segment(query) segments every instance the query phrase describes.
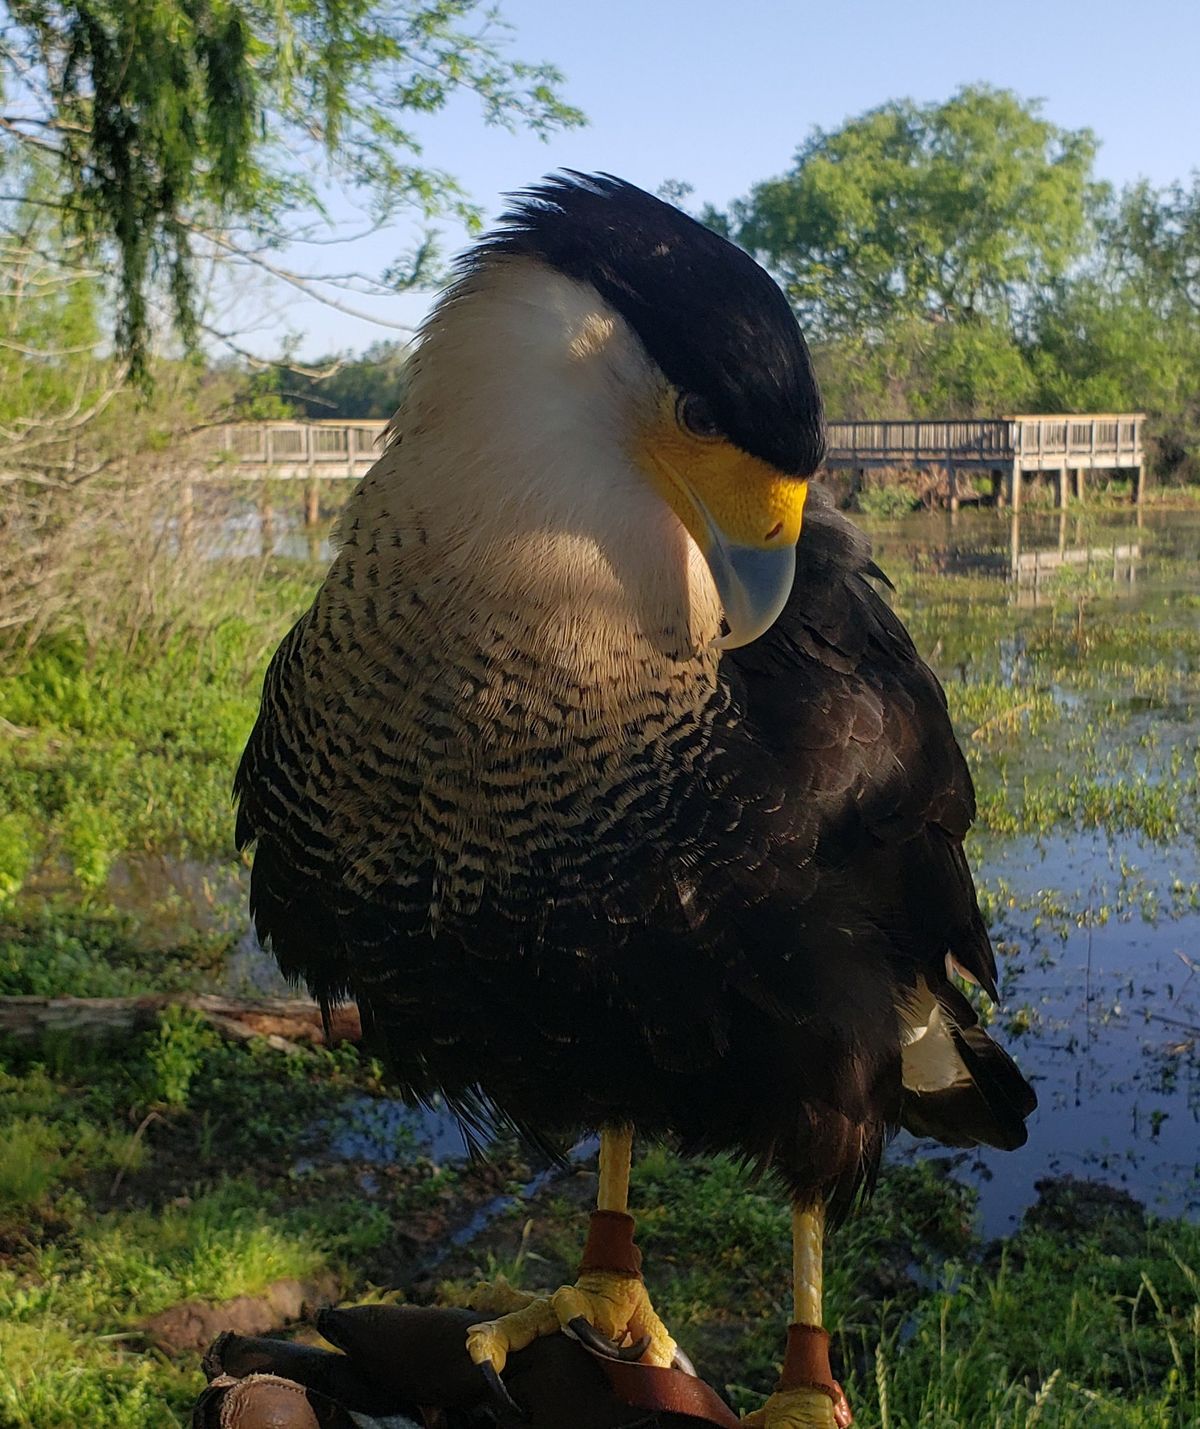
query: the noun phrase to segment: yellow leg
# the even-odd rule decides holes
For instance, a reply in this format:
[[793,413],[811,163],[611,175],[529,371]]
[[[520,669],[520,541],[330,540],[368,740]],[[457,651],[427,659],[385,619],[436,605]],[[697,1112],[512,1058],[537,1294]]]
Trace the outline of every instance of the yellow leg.
[[677,1347],[651,1305],[640,1274],[640,1259],[632,1243],[633,1222],[627,1211],[632,1147],[632,1127],[609,1128],[601,1132],[597,1210],[577,1282],[547,1295],[530,1295],[501,1282],[480,1284],[469,1297],[472,1308],[501,1314],[498,1318],[469,1327],[467,1349],[474,1362],[501,1373],[510,1353],[528,1345],[537,1337],[563,1329],[586,1331],[589,1325],[614,1346],[646,1344],[639,1362],[664,1367],[672,1365]]
[[823,1329],[823,1246],[825,1219],[824,1207],[795,1207],[793,1211],[793,1322],[789,1327],[788,1348],[779,1382],[764,1406],[742,1419],[746,1429],[845,1429],[851,1422],[849,1406],[832,1377],[828,1362],[828,1338]]
[[599,1157],[599,1181],[597,1197],[597,1210],[623,1213],[627,1213],[632,1156],[633,1128],[627,1126],[601,1131]]
[[825,1222],[824,1208],[803,1208],[793,1207],[793,1319],[796,1323],[823,1326],[823,1246]]

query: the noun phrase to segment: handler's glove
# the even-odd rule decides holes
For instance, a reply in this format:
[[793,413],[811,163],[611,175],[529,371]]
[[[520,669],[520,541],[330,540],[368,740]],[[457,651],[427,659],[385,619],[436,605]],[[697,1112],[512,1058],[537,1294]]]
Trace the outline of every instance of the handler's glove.
[[694,1429],[715,1425],[733,1429],[738,1419],[704,1382],[684,1371],[617,1362],[597,1355],[563,1333],[542,1338],[511,1356],[498,1391],[490,1385],[466,1352],[466,1331],[478,1318],[478,1311],[369,1305],[321,1311],[316,1328],[340,1353],[279,1340],[222,1334],[203,1360],[209,1384],[194,1408],[192,1429],[492,1429]]

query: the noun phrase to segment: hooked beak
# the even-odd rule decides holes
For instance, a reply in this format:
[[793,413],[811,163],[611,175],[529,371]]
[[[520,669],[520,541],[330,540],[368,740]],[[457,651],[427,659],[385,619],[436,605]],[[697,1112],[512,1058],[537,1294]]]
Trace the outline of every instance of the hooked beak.
[[796,567],[796,551],[808,489],[808,477],[792,476],[747,453],[719,436],[696,438],[678,429],[672,408],[648,428],[638,448],[638,460],[694,540],[709,568],[722,605],[728,632],[713,644],[723,650],[741,647],[762,636],[780,615],[791,593]]
[[700,544],[723,607],[728,632],[713,643],[718,649],[729,650],[749,644],[769,629],[781,613],[790,595],[795,576],[796,544],[771,547],[745,545],[731,542],[694,492],[689,490],[692,504],[704,527]]

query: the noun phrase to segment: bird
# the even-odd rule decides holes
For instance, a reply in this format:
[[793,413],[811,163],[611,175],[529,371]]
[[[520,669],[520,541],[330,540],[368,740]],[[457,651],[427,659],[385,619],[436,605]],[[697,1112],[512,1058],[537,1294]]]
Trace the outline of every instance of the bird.
[[976,812],[972,782],[940,686],[893,609],[867,540],[820,487],[825,415],[809,347],[782,290],[751,255],[680,209],[615,176],[564,170],[513,196],[504,217],[463,258],[419,333],[381,455],[350,496],[326,579],[267,667],[260,709],[235,778],[238,847],[253,847],[250,901],[257,934],[287,975],[327,1006],[355,999],[366,1035],[406,1098],[452,1107],[473,1145],[505,1127],[554,1152],[588,1129],[600,1132],[599,1192],[577,1283],[543,1296],[483,1286],[467,1349],[501,1399],[507,1354],[564,1328],[600,1352],[660,1368],[681,1362],[644,1286],[628,1194],[633,1137],[671,1137],[684,1154],[728,1153],[771,1178],[792,1205],[795,1301],[779,1387],[747,1422],[779,1429],[849,1422],[830,1369],[820,1290],[824,1232],[873,1187],[886,1141],[901,1127],[952,1146],[1020,1147],[1037,1098],[1012,1059],[983,1029],[963,980],[997,1001],[996,964],[962,844]]

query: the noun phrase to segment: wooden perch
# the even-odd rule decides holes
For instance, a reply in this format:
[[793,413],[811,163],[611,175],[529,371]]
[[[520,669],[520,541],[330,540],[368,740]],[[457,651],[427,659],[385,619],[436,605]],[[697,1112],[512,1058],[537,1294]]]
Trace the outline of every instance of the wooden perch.
[[[304,999],[236,999],[213,995],[170,994],[112,998],[48,998],[29,996],[0,997],[0,1034],[30,1040],[51,1032],[62,1032],[88,1039],[153,1028],[161,1011],[169,1007],[181,1007],[200,1014],[224,1035],[241,1041],[261,1036],[279,1050],[294,1050],[302,1043],[324,1043],[326,1039],[319,1005]],[[349,1004],[331,1009],[331,1042],[360,1040],[362,1032],[357,1006]]]

